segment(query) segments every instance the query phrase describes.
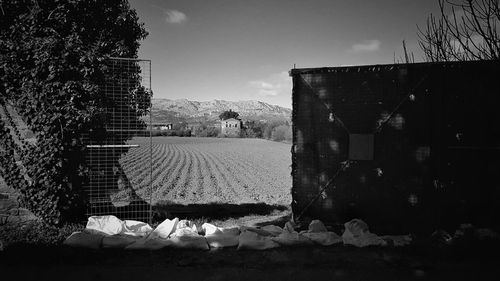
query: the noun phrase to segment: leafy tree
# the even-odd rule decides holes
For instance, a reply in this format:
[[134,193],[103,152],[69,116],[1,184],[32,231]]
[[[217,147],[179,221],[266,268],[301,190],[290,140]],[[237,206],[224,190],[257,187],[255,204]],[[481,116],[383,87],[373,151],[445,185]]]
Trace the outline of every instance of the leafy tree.
[[239,117],[239,113],[235,112],[231,110],[227,111],[225,111],[219,115],[219,117],[221,120],[225,120],[233,118],[236,119]]
[[292,140],[292,131],[291,126],[284,124],[286,125],[280,125],[274,128],[272,131],[271,139],[275,141],[286,141],[291,142]]
[[194,134],[198,137],[218,137],[220,133],[220,128],[217,126],[212,126],[209,124],[205,122],[202,122],[196,129],[196,133]]
[[248,121],[247,120],[242,128],[241,135],[241,137],[250,138],[262,138],[262,132],[265,124],[259,121],[249,120]]
[[287,122],[283,120],[274,120],[263,124],[265,125],[262,132],[264,138],[267,139],[273,139],[272,133],[273,135],[273,130],[277,127],[283,125],[287,125]]
[[426,28],[423,30],[419,28],[419,44],[424,53],[427,60],[432,62],[441,61],[489,60],[500,60],[500,4],[499,0],[438,0],[440,12],[437,16],[431,14],[427,20]]
[[[81,188],[86,172],[84,159],[85,147],[82,132],[93,131],[95,140],[107,134],[105,121],[117,116],[102,116],[107,107],[133,112],[132,116],[141,116],[149,110],[150,93],[138,86],[134,89],[121,89],[131,92],[130,98],[119,103],[105,99],[102,94],[102,84],[109,67],[107,57],[136,57],[140,42],[147,34],[136,13],[125,0],[99,0],[85,1],[63,0],[12,0],[0,2],[0,100],[0,104],[4,109],[8,105],[14,107],[36,137],[37,145],[25,142],[7,115],[6,121],[0,120],[0,174],[7,183],[20,191],[22,203],[47,222],[54,224],[81,219],[84,202]],[[135,67],[127,79],[138,78],[139,67]],[[116,136],[118,141],[125,141],[130,135]],[[141,120],[128,120],[141,126]]]

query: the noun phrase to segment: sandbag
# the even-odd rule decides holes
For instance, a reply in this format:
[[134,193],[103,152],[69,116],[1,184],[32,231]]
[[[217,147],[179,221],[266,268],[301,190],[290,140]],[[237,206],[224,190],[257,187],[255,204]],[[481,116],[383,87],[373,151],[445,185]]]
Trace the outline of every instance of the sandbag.
[[148,237],[141,239],[125,248],[129,250],[139,249],[158,250],[167,247],[208,250],[209,248],[207,241],[204,237],[198,234],[197,227],[189,221],[185,220],[178,221],[180,220],[176,218],[172,220],[166,220],[159,225]]
[[282,233],[275,237],[270,238],[279,244],[283,246],[291,246],[310,245],[314,243],[311,240],[295,231],[291,232],[287,231],[283,231]]
[[168,239],[170,243],[168,246],[176,248],[188,249],[209,250],[210,248],[205,237],[201,236],[187,235],[183,235],[179,236],[174,236]]
[[295,231],[296,225],[293,221],[288,221],[283,228],[284,231],[290,232],[290,233]]
[[115,235],[111,236],[104,236],[102,239],[102,248],[124,248],[133,243],[134,243],[140,239],[138,236],[126,235]]
[[498,240],[500,239],[500,235],[491,229],[487,228],[479,228],[474,230],[474,237],[479,240],[481,241],[486,240]]
[[[122,221],[114,216],[94,216],[89,218],[85,232],[75,232],[64,241],[64,245],[97,249],[101,248],[115,248],[156,250],[167,247],[207,250],[211,248],[238,246],[238,249],[264,250],[285,246],[310,245],[314,243],[327,246],[342,242],[346,244],[361,247],[372,245],[386,245],[403,246],[411,243],[411,237],[407,235],[394,236],[390,235],[380,237],[370,232],[367,224],[361,220],[355,219],[344,224],[345,230],[341,238],[335,232],[329,232],[322,222],[318,220],[312,220],[307,231],[297,232],[294,222],[287,222],[283,228],[274,225],[270,225],[262,227],[220,228],[214,225],[206,223],[201,226],[204,236],[199,234],[197,226],[186,220],[173,219],[164,221],[153,230],[148,224],[138,221],[128,220]],[[485,231],[488,237],[493,235]]]
[[214,248],[218,248],[238,246],[239,242],[239,237],[240,231],[238,227],[232,228],[220,228],[208,223],[204,223],[202,226],[202,229],[205,233],[205,237],[210,247]]
[[328,232],[327,228],[325,226],[320,220],[312,220],[309,225],[308,230],[309,233],[315,233],[324,232]]
[[209,246],[205,237],[198,234],[196,225],[190,223],[192,222],[185,220],[181,220],[177,225],[177,227],[173,233],[171,234],[169,239],[172,243],[170,246],[177,248],[199,249],[202,250],[209,250]]
[[272,240],[272,236],[267,236],[261,235],[251,230],[243,229],[239,237],[238,250],[248,249],[249,250],[262,250],[276,248],[280,246],[278,243]]
[[267,232],[273,235],[273,236],[277,236],[283,232],[283,229],[281,227],[274,225],[268,225],[263,227],[262,226],[262,230]]
[[387,245],[387,242],[375,234],[369,232],[368,225],[363,221],[359,219],[354,219],[344,224],[345,230],[342,236],[342,241],[343,239],[344,244],[357,246],[358,247],[363,247],[373,245],[379,245],[383,246]]
[[131,244],[125,247],[126,250],[158,250],[172,245],[174,243],[168,239],[164,239],[160,238],[157,237],[152,239],[142,238]]
[[62,243],[65,245],[73,247],[78,247],[94,249],[99,249],[101,246],[102,240],[104,236],[103,235],[99,235],[82,232],[74,232]]
[[308,232],[301,234],[316,244],[318,244],[324,246],[328,246],[336,244],[341,243],[343,242],[342,237],[333,232],[327,232]]
[[[293,222],[289,221],[285,225],[281,232],[276,237],[272,237],[271,239],[279,244],[283,246],[291,246],[308,245],[313,244],[311,240],[295,231],[296,226]],[[275,227],[276,231],[277,233],[277,227],[276,229]]]
[[319,220],[314,220],[310,223],[307,231],[300,232],[300,234],[307,238],[316,244],[324,246],[328,246],[336,244],[343,242],[342,238],[334,232],[329,232],[322,222]]
[[384,240],[389,242],[391,245],[396,247],[409,245],[412,241],[412,239],[410,235],[386,235],[384,236],[380,236],[380,238]]
[[245,231],[248,231],[253,232],[261,236],[276,236],[283,231],[282,229],[278,227],[280,230],[278,234],[274,234],[273,232],[262,229],[261,228],[253,227],[242,226],[240,229],[241,233]]

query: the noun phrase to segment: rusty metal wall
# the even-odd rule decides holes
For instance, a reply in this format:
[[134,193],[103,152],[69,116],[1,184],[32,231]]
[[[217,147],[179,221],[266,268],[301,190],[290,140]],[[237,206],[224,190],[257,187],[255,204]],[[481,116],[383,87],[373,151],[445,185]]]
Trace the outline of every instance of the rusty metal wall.
[[428,231],[440,227],[452,229],[461,223],[474,223],[478,225],[494,225],[494,213],[499,211],[499,182],[496,175],[500,170],[500,114],[497,108],[500,103],[500,94],[497,77],[500,69],[500,64],[493,62],[455,62],[451,63],[427,63],[328,68],[294,69],[289,72],[293,79],[293,170],[292,207],[295,217],[301,220],[318,218],[331,224],[340,224],[353,218],[361,218],[369,224],[372,230],[380,232],[408,231],[415,232]]

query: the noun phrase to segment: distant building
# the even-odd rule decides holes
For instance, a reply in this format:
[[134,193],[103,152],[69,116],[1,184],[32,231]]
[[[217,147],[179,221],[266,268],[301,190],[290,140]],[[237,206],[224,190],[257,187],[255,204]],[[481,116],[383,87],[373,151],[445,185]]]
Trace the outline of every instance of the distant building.
[[173,124],[171,123],[153,123],[151,127],[153,131],[154,130],[158,130],[161,131],[172,130],[173,128]]
[[224,120],[221,120],[221,135],[223,136],[232,137],[236,137],[240,136],[241,129],[242,125],[242,121],[237,119],[232,118]]

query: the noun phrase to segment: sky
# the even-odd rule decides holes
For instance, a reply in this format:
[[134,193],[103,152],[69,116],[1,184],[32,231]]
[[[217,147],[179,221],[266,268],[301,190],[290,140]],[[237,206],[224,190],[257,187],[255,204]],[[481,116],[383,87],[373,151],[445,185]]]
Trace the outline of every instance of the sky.
[[292,84],[288,72],[291,68],[329,67],[353,65],[389,64],[402,56],[402,40],[406,41],[407,48],[414,53],[415,61],[423,61],[423,56],[418,46],[417,25],[424,27],[429,13],[438,14],[437,0],[274,0],[130,0],[130,4],[149,33],[148,37],[140,43],[139,58],[152,60],[152,86],[154,98],[181,99],[204,101],[216,99],[233,101],[256,100],[291,108],[291,92]]

